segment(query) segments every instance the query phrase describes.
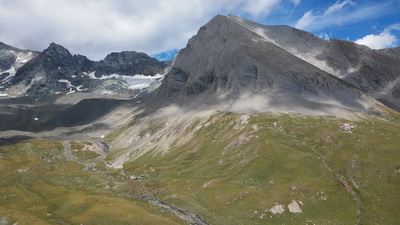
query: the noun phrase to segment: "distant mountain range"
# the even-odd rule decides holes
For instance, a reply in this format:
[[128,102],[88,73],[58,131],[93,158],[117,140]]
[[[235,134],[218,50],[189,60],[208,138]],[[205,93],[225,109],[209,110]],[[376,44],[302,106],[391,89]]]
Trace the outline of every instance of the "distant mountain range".
[[[376,50],[347,41],[332,39],[326,41],[312,34],[287,26],[264,26],[236,16],[227,16],[217,16],[201,28],[197,34],[190,39],[186,47],[179,52],[173,65],[168,70],[165,80],[157,91],[157,99],[163,96],[163,101],[195,106],[208,105],[217,105],[225,109],[236,111],[295,111],[306,112],[317,108],[323,111],[329,111],[333,106],[369,114],[376,104],[375,99],[397,111],[400,107],[400,48]],[[54,43],[42,52],[22,50],[0,43],[0,89],[1,95],[21,96],[26,95],[35,97],[78,92],[114,93],[124,93],[129,95],[129,87],[136,82],[123,79],[114,79],[122,75],[130,77],[137,75],[153,76],[164,72],[168,63],[159,61],[145,54],[131,51],[110,54],[103,60],[95,62],[81,55],[71,55],[67,49]],[[162,79],[160,75],[152,81]]]
[[[104,90],[104,83],[117,75],[121,75],[133,77],[137,75],[153,76],[157,74],[162,74],[165,67],[166,63],[150,57],[144,53],[129,51],[108,54],[105,59],[97,62],[89,60],[87,57],[80,55],[72,55],[67,49],[60,45],[53,43],[46,49],[42,52],[22,50],[0,43],[0,91],[1,91],[13,96],[29,95],[34,97],[52,95],[62,93],[72,93],[82,91],[94,91],[100,88]],[[121,87],[129,88],[129,82],[125,83],[121,78]]]

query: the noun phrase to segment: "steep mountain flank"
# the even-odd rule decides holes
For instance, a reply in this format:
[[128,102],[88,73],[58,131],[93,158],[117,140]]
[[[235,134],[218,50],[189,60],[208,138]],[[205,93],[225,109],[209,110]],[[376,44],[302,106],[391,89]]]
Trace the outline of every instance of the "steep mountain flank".
[[37,56],[39,53],[34,51],[24,50],[19,49],[5,44],[0,41],[0,91],[6,88],[11,80],[15,75],[17,70],[25,64]]
[[328,42],[309,33],[287,26],[269,26],[261,25],[245,19],[231,15],[227,17],[229,18],[242,26],[264,38],[264,41],[270,42],[284,49],[290,53],[304,60],[320,69],[356,86],[370,95],[393,107],[398,110],[400,109],[400,66],[400,48],[376,50],[372,50],[366,46],[359,45],[353,42],[331,38]]
[[[374,103],[362,90],[340,79],[297,57],[274,43],[266,40],[263,36],[249,30],[230,16],[217,16],[199,30],[196,36],[190,39],[186,47],[180,51],[171,69],[167,75],[158,92],[158,96],[168,96],[179,101],[188,101],[192,102],[192,98],[204,99],[203,103],[218,104],[229,102],[227,107],[234,110],[246,108],[256,111],[269,110],[273,109],[293,111],[303,111],[299,108],[324,110],[325,107],[337,106],[366,113]],[[319,44],[325,43],[321,40],[315,37]]]
[[87,71],[91,66],[91,61],[82,56],[72,56],[68,50],[62,46],[51,42],[50,46],[41,53],[34,59],[29,62],[18,70],[16,75],[12,81],[12,85],[18,85],[14,88],[20,89],[17,91],[24,93],[36,95],[45,95],[54,94],[57,92],[65,91],[67,88],[65,84],[58,81],[61,80],[70,80],[72,75],[77,74],[82,71]]
[[1,42],[0,43],[0,73],[3,71],[11,69],[13,66],[15,70],[17,70],[23,65],[27,62],[34,58],[38,55],[38,52],[27,50],[22,50],[5,44]]

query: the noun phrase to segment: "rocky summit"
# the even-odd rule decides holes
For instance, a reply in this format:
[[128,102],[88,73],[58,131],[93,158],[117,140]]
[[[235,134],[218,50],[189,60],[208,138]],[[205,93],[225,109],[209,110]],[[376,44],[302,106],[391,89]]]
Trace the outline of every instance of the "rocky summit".
[[285,109],[307,107],[319,108],[323,110],[327,107],[334,106],[370,114],[376,102],[369,97],[372,96],[397,108],[399,104],[399,70],[400,56],[397,50],[372,50],[367,47],[344,41],[335,40],[325,41],[309,33],[286,26],[263,26],[233,15],[228,16],[217,16],[204,26],[198,32],[179,53],[176,60],[160,88],[158,95],[181,99],[202,96],[211,104],[225,104],[220,101],[223,97],[223,102],[230,102],[228,108],[238,109],[236,102],[257,100],[252,103],[254,110],[259,111],[272,110],[276,108]]
[[103,60],[93,61],[81,55],[73,55],[63,46],[53,43],[42,52],[23,50],[0,43],[0,224],[275,224],[398,224],[400,172],[399,48],[376,50],[347,41],[332,39],[326,41],[310,33],[287,26],[266,26],[232,15],[224,16],[218,15],[199,29],[171,63],[161,62],[142,53],[127,51],[107,55]]

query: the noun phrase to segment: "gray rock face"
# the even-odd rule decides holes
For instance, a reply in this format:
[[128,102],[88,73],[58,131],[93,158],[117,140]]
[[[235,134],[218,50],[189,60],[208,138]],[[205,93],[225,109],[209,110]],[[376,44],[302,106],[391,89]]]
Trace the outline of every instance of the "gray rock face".
[[11,47],[0,42],[0,71],[4,71],[10,68],[16,60],[16,55],[11,52],[12,51],[15,49]]
[[[176,101],[193,102],[193,98],[203,98],[207,101],[217,103],[221,96],[233,102],[240,99],[244,99],[248,102],[261,97],[262,101],[254,101],[254,104],[266,104],[273,102],[278,103],[281,99],[283,104],[293,104],[292,108],[300,101],[311,102],[323,105],[328,104],[363,112],[368,112],[368,107],[374,103],[361,89],[330,74],[296,56],[256,33],[250,30],[238,21],[236,17],[227,16],[217,16],[204,26],[198,32],[179,53],[174,64],[164,80],[158,91],[158,96],[168,96]],[[325,42],[305,32],[295,30],[297,34],[310,40],[317,40],[316,46],[324,46]],[[294,30],[286,26],[281,26],[277,29],[286,30]],[[293,99],[292,103],[282,99]]]
[[115,73],[127,75],[144,74],[146,75],[151,74],[153,75],[158,73],[162,73],[165,67],[164,63],[160,62],[154,58],[149,57],[148,54],[131,51],[125,51],[118,53],[112,53],[106,56],[105,59],[97,63],[94,70],[100,74],[104,74],[106,75]]
[[331,38],[328,42],[309,33],[287,26],[264,26],[236,16],[229,15],[228,18],[239,24],[252,32],[257,34],[266,41],[271,42],[297,57],[313,65],[318,68],[339,78],[359,88],[375,98],[397,106],[400,110],[400,48],[376,50],[372,50],[366,46],[359,45],[349,41],[340,40]]
[[39,96],[53,94],[67,90],[66,84],[58,82],[61,80],[69,80],[72,75],[80,73],[85,67],[90,68],[92,63],[87,59],[81,56],[72,56],[69,51],[60,45],[51,42],[50,46],[41,53],[34,59],[29,62],[18,70],[12,82],[13,85],[20,85],[22,93],[23,91],[30,95]]
[[0,72],[3,71],[7,70],[13,67],[17,70],[23,65],[27,62],[36,57],[39,53],[34,51],[26,50],[22,50],[5,44],[1,42],[0,43]]
[[0,43],[0,91],[4,90],[11,85],[10,81],[11,81],[15,74],[18,69],[38,55],[38,53],[34,51],[24,50],[9,46],[1,42]]

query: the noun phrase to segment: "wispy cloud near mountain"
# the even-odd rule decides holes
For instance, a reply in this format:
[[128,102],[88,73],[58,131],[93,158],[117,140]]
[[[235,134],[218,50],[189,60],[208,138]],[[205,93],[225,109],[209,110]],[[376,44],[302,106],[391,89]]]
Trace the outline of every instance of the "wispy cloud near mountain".
[[366,20],[374,18],[379,16],[385,13],[391,13],[391,4],[387,2],[377,2],[373,4],[363,4],[355,3],[349,0],[344,1],[338,1],[330,6],[325,10],[321,12],[315,12],[312,10],[307,11],[296,23],[296,28],[302,29],[306,29],[311,31],[315,31],[331,26],[340,26],[344,24],[360,22],[358,21],[362,20]]

